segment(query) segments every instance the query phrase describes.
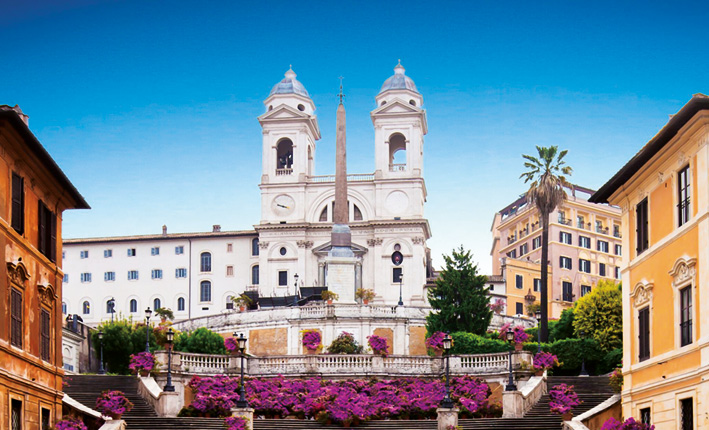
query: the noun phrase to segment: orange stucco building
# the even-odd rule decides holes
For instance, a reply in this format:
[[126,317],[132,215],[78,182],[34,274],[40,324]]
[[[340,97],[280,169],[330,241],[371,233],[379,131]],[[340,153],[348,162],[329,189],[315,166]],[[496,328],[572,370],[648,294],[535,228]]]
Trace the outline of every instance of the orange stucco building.
[[0,319],[0,430],[41,430],[50,428],[62,415],[62,336],[61,283],[63,275],[60,267],[61,255],[61,218],[63,210],[74,208],[88,208],[87,204],[28,128],[27,118],[18,107],[0,106],[0,255],[3,261],[0,271]]
[[622,266],[624,343],[622,407],[625,418],[632,416],[655,425],[657,430],[672,429],[709,429],[709,174],[709,96],[695,95],[642,149],[590,199],[596,202],[607,202],[622,207],[623,248],[629,252],[624,253]]

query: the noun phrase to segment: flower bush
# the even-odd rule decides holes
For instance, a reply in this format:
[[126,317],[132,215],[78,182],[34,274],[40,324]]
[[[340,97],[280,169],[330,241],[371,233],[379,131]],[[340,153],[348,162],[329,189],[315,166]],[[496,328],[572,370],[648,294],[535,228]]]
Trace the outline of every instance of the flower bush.
[[364,289],[360,288],[356,290],[355,295],[358,298],[369,301],[373,300],[375,298],[375,294],[373,290],[371,289]]
[[346,332],[342,332],[331,344],[328,348],[327,352],[330,354],[362,354],[363,348],[354,338],[353,334]]
[[438,331],[433,333],[430,337],[426,339],[425,343],[427,347],[433,350],[438,351],[443,350],[443,340],[446,334],[440,331]]
[[150,372],[154,368],[156,363],[155,358],[153,354],[149,352],[139,352],[141,353],[131,355],[130,360],[129,369],[138,373],[142,371]]
[[499,314],[503,311],[505,305],[505,301],[499,298],[493,302],[489,304],[490,309],[494,312],[494,313]]
[[375,335],[370,335],[372,336],[368,336],[368,344],[375,354],[380,354],[387,357],[388,352],[388,348],[389,348],[387,339],[383,337]]
[[534,362],[533,367],[537,370],[548,370],[554,367],[560,366],[557,356],[547,352],[541,352],[537,353],[534,357]]
[[[436,409],[444,397],[445,389],[443,381],[412,378],[402,378],[394,380],[350,380],[334,381],[315,378],[305,379],[287,379],[280,376],[268,379],[247,379],[245,385],[246,397],[257,415],[285,417],[292,416],[303,419],[314,418],[324,422],[331,421],[347,425],[372,419],[423,419],[436,417]],[[226,417],[238,398],[239,379],[219,375],[214,377],[193,377],[189,384],[195,396],[190,407],[200,414]],[[488,402],[491,392],[485,381],[469,376],[451,379],[451,397],[459,406],[463,417],[500,415]]]
[[[514,343],[519,344],[524,343],[530,337],[525,331],[524,326],[517,326],[512,328],[514,335]],[[499,335],[498,337],[506,342],[506,337],[507,333],[511,328],[511,323],[505,323],[500,329]]]
[[131,410],[134,405],[125,397],[123,392],[106,390],[96,399],[96,409],[104,415],[110,416],[121,415]]
[[549,392],[550,398],[550,410],[552,413],[563,414],[570,412],[575,407],[581,404],[581,402],[578,398],[578,396],[573,389],[573,385],[568,385],[563,383],[553,387]]
[[246,418],[239,416],[235,417],[227,417],[225,420],[225,425],[228,430],[249,430],[248,421]]
[[601,428],[601,430],[654,430],[655,426],[643,423],[637,422],[634,418],[630,417],[624,422],[619,421],[615,418],[611,418],[606,421]]
[[69,416],[65,416],[62,420],[58,421],[55,426],[55,430],[88,430],[87,426],[79,419],[75,417]]
[[623,381],[623,376],[621,368],[616,368],[611,374],[609,378],[609,384],[615,392],[619,393],[622,391]]
[[322,350],[322,337],[320,331],[312,329],[301,331],[302,335],[302,344],[307,350],[312,351],[318,351]]
[[224,338],[224,345],[225,349],[229,352],[234,352],[238,350],[238,342],[235,337]]

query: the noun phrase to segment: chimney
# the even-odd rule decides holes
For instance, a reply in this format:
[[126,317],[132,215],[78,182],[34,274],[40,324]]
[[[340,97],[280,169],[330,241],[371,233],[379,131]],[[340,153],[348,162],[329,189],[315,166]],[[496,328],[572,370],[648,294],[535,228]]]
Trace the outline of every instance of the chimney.
[[167,227],[168,226],[164,225],[162,227],[162,234],[163,236],[167,236]]
[[220,232],[221,232],[221,226],[219,225],[213,225],[213,231],[212,231],[213,233]]

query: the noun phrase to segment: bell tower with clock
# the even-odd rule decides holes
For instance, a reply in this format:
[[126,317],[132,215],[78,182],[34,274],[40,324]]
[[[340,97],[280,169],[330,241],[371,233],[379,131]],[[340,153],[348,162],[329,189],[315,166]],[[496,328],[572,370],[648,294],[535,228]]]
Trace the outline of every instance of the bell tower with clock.
[[262,222],[271,223],[300,220],[304,219],[303,186],[309,176],[314,176],[314,162],[316,142],[321,137],[313,102],[303,84],[297,80],[295,72],[289,68],[284,78],[273,87],[268,97],[264,102],[267,111],[258,118],[263,134],[261,191],[262,197]]

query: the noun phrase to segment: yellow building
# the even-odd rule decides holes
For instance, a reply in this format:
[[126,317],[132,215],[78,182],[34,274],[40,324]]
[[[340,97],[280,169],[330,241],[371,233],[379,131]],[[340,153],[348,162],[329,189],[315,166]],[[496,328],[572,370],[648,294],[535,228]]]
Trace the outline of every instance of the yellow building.
[[592,197],[591,201],[619,205],[622,210],[623,249],[627,250],[622,263],[624,343],[622,409],[625,418],[632,416],[655,425],[657,430],[672,429],[709,429],[709,295],[709,96],[695,95],[641,150]]

